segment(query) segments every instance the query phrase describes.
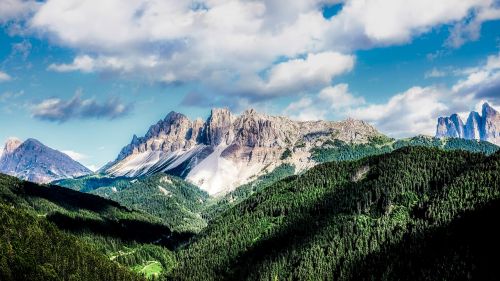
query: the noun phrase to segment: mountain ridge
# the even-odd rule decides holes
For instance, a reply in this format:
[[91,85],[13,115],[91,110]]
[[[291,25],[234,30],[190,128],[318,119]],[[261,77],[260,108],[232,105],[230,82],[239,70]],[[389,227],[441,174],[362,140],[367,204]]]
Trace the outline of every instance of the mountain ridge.
[[[309,159],[311,148],[320,145],[326,141],[337,139],[349,143],[367,143],[370,138],[383,135],[365,121],[350,119],[339,121],[294,121],[284,116],[273,116],[259,113],[253,109],[249,109],[236,116],[228,108],[213,108],[207,120],[197,119],[192,121],[183,114],[172,111],[163,119],[152,125],[143,137],[133,136],[132,141],[121,150],[116,160],[104,166],[99,172],[113,176],[128,176],[133,177],[165,172],[184,178],[212,195],[223,194],[259,175],[266,168],[271,169],[287,162],[291,162],[301,170],[312,167],[315,163]],[[285,153],[287,157],[282,157]]]

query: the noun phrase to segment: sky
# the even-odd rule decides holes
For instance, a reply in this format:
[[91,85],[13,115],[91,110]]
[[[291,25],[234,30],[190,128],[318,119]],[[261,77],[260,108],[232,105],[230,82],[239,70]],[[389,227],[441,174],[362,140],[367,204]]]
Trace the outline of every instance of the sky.
[[341,120],[350,117],[367,121],[387,135],[398,138],[421,134],[434,135],[437,117],[458,113],[466,119],[467,112],[478,109],[486,101],[495,107],[500,104],[500,0],[273,0],[194,0],[190,1],[164,0],[0,0],[0,141],[13,137],[22,139],[35,138],[49,146],[64,152],[93,170],[116,158],[121,148],[129,142],[134,134],[144,135],[149,127],[172,111],[182,112],[190,118],[207,118],[212,107],[227,107],[237,113],[249,108],[268,114],[288,116],[297,120]]

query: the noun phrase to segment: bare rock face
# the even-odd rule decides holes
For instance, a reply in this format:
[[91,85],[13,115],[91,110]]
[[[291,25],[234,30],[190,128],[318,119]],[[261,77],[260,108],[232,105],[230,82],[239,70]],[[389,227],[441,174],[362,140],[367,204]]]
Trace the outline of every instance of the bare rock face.
[[482,138],[491,142],[495,144],[500,145],[500,115],[498,111],[497,111],[486,103],[482,106]]
[[464,138],[469,139],[481,140],[481,129],[482,123],[481,125],[482,120],[480,115],[477,112],[473,111],[469,114],[465,127],[465,134]]
[[438,124],[437,128],[436,137],[448,137],[463,138],[465,134],[464,135],[465,128],[463,123],[460,117],[456,114],[453,114],[449,117],[440,117],[438,120]]
[[474,111],[470,113],[465,126],[457,114],[454,114],[449,117],[439,117],[436,132],[436,137],[442,138],[445,137],[453,137],[469,139],[473,139],[487,141],[500,146],[500,114],[492,107],[488,103],[484,103],[482,107],[482,115]]
[[[190,121],[186,116],[173,112],[169,113],[165,119],[152,126],[144,137],[133,137],[132,142],[123,148],[116,160],[102,168],[101,172],[116,176],[137,176],[163,172],[177,175],[185,178],[213,195],[223,194],[248,181],[252,178],[283,163],[290,163],[299,168],[308,168],[315,164],[309,157],[311,148],[322,145],[325,141],[337,139],[350,143],[366,143],[373,137],[381,134],[370,125],[362,121],[350,119],[338,122],[324,121],[299,122],[280,116],[271,116],[259,113],[252,109],[247,110],[237,117],[227,109],[212,109],[210,116],[204,123],[201,119]],[[292,156],[287,159],[281,159],[285,150],[293,151]]]
[[39,183],[48,183],[56,180],[81,176],[92,173],[91,171],[65,154],[56,150],[50,148],[44,145],[37,140],[33,139],[28,139],[23,142],[17,139],[9,139],[5,145],[3,153],[0,159],[0,172],[6,174],[18,177],[22,179]]

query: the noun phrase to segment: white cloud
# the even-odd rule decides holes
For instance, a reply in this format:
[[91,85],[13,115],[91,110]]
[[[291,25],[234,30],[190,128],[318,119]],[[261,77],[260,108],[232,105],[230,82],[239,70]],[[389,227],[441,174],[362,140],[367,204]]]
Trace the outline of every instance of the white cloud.
[[60,152],[62,152],[67,155],[71,158],[76,161],[81,161],[88,158],[88,156],[84,154],[80,153],[70,150],[64,150]]
[[11,80],[12,78],[11,76],[4,72],[0,71],[0,82],[3,82]]
[[350,116],[370,122],[383,132],[391,135],[397,137],[411,136],[421,134],[433,135],[434,133],[437,118],[448,109],[446,102],[447,94],[445,90],[432,87],[413,87],[402,93],[395,95],[386,104],[374,104],[355,109],[349,112]]
[[[404,1],[396,0],[353,0],[347,1],[340,14],[332,19],[331,32],[334,45],[341,44],[349,48],[354,48],[362,46],[368,47],[378,45],[398,44],[410,41],[412,37],[429,31],[432,27],[443,24],[454,23],[463,19],[468,16],[471,10],[489,10],[493,4],[494,0],[442,0],[438,1],[432,0],[408,0]],[[337,42],[340,38],[344,41]]]
[[304,59],[294,59],[279,64],[275,66],[270,70],[269,79],[265,87],[268,89],[284,89],[297,92],[303,89],[307,89],[311,87],[329,85],[333,77],[352,70],[354,63],[354,57],[333,52],[325,52],[317,54],[310,54]]
[[330,86],[325,88],[319,93],[318,97],[323,105],[325,101],[329,106],[330,108],[337,111],[355,106],[358,106],[365,103],[364,98],[360,97],[356,97],[348,92],[348,84],[343,83],[334,86]]
[[284,111],[284,113],[294,120],[304,121],[313,120],[325,120],[327,112],[325,109],[321,109],[317,107],[312,98],[308,97],[305,97],[295,102],[290,103],[288,107]]
[[460,80],[452,87],[452,91],[461,95],[472,95],[479,99],[488,99],[492,102],[500,102],[500,52],[499,54],[488,56],[486,62],[479,66],[466,69],[462,71],[462,74],[466,74],[466,77]]
[[0,3],[0,23],[4,23],[10,20],[14,20],[19,19],[36,10],[38,4],[33,0],[2,0]]
[[[479,6],[475,11],[476,16],[471,19],[465,19],[463,20],[452,28],[451,33],[447,41],[447,45],[452,47],[457,48],[469,41],[473,41],[478,39],[480,35],[481,26],[483,22],[500,19],[500,8],[493,7],[489,6]],[[490,2],[489,0],[484,2]]]
[[[304,88],[325,86],[325,81],[336,75],[334,63],[327,65],[319,57],[341,53],[347,54],[354,50],[408,42],[415,36],[428,31],[437,25],[457,23],[468,17],[471,11],[483,21],[487,20],[486,12],[492,10],[493,0],[406,0],[346,0],[340,13],[328,20],[323,17],[321,10],[322,4],[340,2],[315,0],[275,1],[209,0],[205,1],[143,0],[124,1],[116,0],[46,0],[27,24],[31,30],[47,37],[61,45],[75,48],[79,54],[72,62],[53,64],[48,69],[56,71],[80,71],[84,72],[111,71],[125,76],[132,75],[154,81],[169,83],[197,81],[205,91],[233,97],[239,95],[257,99],[293,93],[293,84]],[[304,77],[294,73],[292,67],[304,70]],[[269,69],[268,80],[262,79],[261,74]],[[308,62],[316,59],[315,68]],[[285,60],[281,65],[274,63]]]
[[329,86],[324,88],[316,95],[309,95],[289,104],[283,113],[289,116],[293,119],[300,120],[317,120],[326,119],[329,114],[335,115],[338,117],[345,117],[345,113],[351,109],[359,106],[365,103],[365,100],[361,97],[356,97],[350,93],[349,93],[347,84],[337,84],[339,85]]
[[353,109],[348,114],[356,118],[362,119],[370,122],[382,131],[396,137],[403,137],[421,134],[434,135],[437,118],[441,116],[448,116],[457,112],[464,120],[470,110],[475,110],[486,101],[492,104],[500,104],[500,54],[488,57],[481,65],[455,72],[459,75],[466,75],[449,88],[429,87],[413,87],[402,93],[396,95],[389,99],[387,103],[370,105]]
[[69,64],[52,64],[48,66],[48,70],[59,72],[63,72],[80,71],[86,73],[97,71],[128,71],[132,69],[132,65],[127,61],[121,58],[117,57],[107,57],[101,56],[97,58],[93,58],[87,55],[82,55],[74,58],[73,62]]

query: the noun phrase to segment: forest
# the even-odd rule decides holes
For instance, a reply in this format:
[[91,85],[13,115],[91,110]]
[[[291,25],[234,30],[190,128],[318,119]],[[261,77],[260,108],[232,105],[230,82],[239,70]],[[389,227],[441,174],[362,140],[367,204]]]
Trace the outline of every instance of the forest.
[[170,276],[173,280],[416,280],[446,280],[467,279],[484,280],[488,276],[498,276],[498,267],[493,259],[500,244],[493,233],[468,235],[460,230],[492,229],[491,223],[498,219],[500,192],[500,151],[489,156],[462,151],[444,151],[440,149],[410,146],[393,152],[356,161],[332,162],[320,165],[301,175],[289,177],[267,187],[213,220],[205,230],[187,247],[178,252],[178,264]]

